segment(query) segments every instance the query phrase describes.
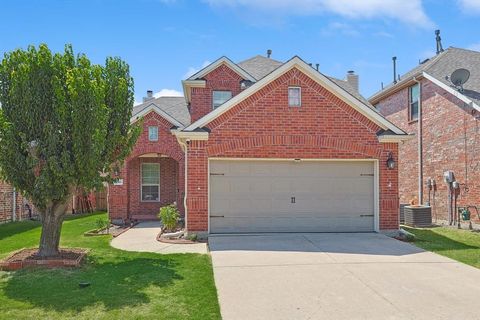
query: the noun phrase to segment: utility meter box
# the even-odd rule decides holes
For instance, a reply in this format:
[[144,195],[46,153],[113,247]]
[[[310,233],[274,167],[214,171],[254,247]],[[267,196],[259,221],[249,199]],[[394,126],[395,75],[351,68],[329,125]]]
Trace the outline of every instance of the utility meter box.
[[447,183],[453,183],[455,180],[454,176],[453,171],[445,171],[444,174],[444,181]]

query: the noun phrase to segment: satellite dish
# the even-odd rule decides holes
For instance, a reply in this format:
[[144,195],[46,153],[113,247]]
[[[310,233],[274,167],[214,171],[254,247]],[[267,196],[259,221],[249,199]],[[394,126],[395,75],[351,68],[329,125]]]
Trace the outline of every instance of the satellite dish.
[[457,87],[463,88],[462,87],[464,83],[465,84],[468,80],[470,76],[470,72],[466,69],[461,68],[456,70],[451,74],[450,79],[451,83]]

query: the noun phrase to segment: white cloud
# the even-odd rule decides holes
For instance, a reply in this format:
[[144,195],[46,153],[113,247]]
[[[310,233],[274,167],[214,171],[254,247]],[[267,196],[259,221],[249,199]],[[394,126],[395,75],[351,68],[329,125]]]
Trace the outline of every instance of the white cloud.
[[163,88],[165,89],[162,89],[158,92],[157,92],[152,95],[156,98],[167,96],[174,97],[182,97],[183,95],[183,93],[179,91],[173,89],[169,89]]
[[[183,93],[174,89],[169,89],[165,88],[153,94],[154,99],[155,98],[164,97],[183,97]],[[134,103],[134,107],[143,103],[142,101],[135,101]]]
[[[248,8],[257,11],[262,11],[268,13],[288,15],[315,15],[325,13],[333,13],[345,17],[355,19],[371,19],[375,18],[388,19],[394,19],[412,25],[424,27],[431,27],[433,24],[424,11],[422,4],[422,0],[363,0],[359,1],[345,0],[203,0],[212,6],[225,6],[233,8]],[[476,1],[474,0],[463,0],[466,1]]]
[[459,0],[459,3],[461,7],[465,12],[470,13],[480,13],[480,0]]
[[336,22],[332,22],[334,23],[331,23],[326,27],[321,30],[321,34],[327,36],[333,36],[339,34],[345,35],[348,36],[356,36],[360,35],[359,31],[350,25],[345,23]]
[[473,44],[469,46],[468,45],[468,49],[476,51],[479,51],[480,53],[480,42],[478,43]]
[[186,79],[193,75],[202,69],[211,64],[211,62],[207,60],[202,63],[201,67],[194,67],[190,66],[185,74],[184,73],[183,79]]

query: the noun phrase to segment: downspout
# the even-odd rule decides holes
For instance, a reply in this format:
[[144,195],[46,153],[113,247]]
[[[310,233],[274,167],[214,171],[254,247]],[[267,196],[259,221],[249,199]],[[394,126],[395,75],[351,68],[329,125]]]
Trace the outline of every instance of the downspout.
[[182,141],[182,139],[177,139],[177,140],[184,150],[185,155],[184,160],[185,160],[184,175],[184,199],[183,199],[185,214],[185,229],[188,233],[188,211],[187,204],[188,184],[188,147],[187,143],[190,141],[188,139],[187,142]]
[[423,133],[422,124],[423,120],[422,111],[422,87],[421,82],[414,77],[413,79],[419,86],[418,114],[418,120],[417,124],[418,128],[418,182],[418,195],[419,205],[423,205]]
[[17,220],[16,213],[16,189],[14,186],[13,190],[13,194],[12,209],[12,221],[16,221]]

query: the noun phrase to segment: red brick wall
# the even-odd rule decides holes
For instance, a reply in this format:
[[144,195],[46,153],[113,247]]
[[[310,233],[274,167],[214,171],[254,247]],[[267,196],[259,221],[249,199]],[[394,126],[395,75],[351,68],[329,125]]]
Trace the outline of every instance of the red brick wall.
[[[461,101],[426,79],[422,80],[423,138],[424,180],[423,178],[424,201],[428,201],[428,191],[425,186],[425,180],[430,177],[436,180],[437,189],[435,195],[431,194],[432,213],[435,218],[447,219],[448,201],[447,185],[443,181],[443,172],[447,170],[454,171],[456,178],[462,185],[461,192],[458,200],[459,206],[470,205],[480,206],[480,122],[476,118],[477,113]],[[418,168],[417,137],[414,139],[399,145],[400,159],[399,171],[400,199],[401,203],[408,203],[412,197],[418,194]],[[417,133],[417,122],[408,123],[408,89],[404,89],[390,96],[379,103],[378,109],[389,119],[403,129],[410,133]],[[478,216],[475,215],[474,219],[478,221]]]
[[[174,160],[170,158],[135,158],[130,161],[128,174],[129,186],[130,213],[132,216],[139,215],[150,215],[155,216],[158,214],[160,207],[177,201],[177,193],[178,163]],[[141,201],[141,163],[160,163],[160,202],[145,202]]]
[[204,77],[206,81],[206,88],[191,88],[191,108],[190,110],[192,123],[212,111],[212,91],[217,90],[222,90],[231,91],[233,96],[237,95],[241,91],[240,86],[240,81],[243,79],[238,74],[225,65],[221,65]]
[[[12,221],[13,209],[13,187],[9,184],[3,181],[0,181],[0,223]],[[17,192],[16,195],[16,218],[22,220],[28,218],[28,212],[25,208],[26,200],[21,194]]]
[[[109,185],[108,196],[109,214],[112,219],[127,219],[133,215],[157,215],[160,205],[176,201],[180,211],[184,212],[183,206],[184,188],[184,155],[176,139],[169,131],[173,125],[154,112],[150,112],[144,117],[143,126],[143,131],[136,144],[132,152],[124,164],[118,177],[124,180],[122,186]],[[161,178],[161,203],[151,203],[139,201],[140,195],[140,178],[139,180],[140,168],[139,163],[142,161],[152,161],[156,158],[137,158],[148,153],[157,153],[167,157],[154,160],[160,162]],[[158,141],[148,141],[148,126],[158,126],[158,133],[159,137]]]
[[[237,105],[210,123],[208,127],[211,131],[208,141],[192,141],[189,146],[188,157],[188,227],[190,231],[206,231],[208,226],[208,157],[310,158],[341,159],[379,159],[380,175],[380,229],[398,229],[398,169],[387,170],[385,164],[390,151],[397,160],[397,144],[390,143],[384,144],[379,143],[376,134],[380,128],[297,69],[292,69],[247,99]],[[298,108],[288,106],[287,89],[289,85],[302,86],[302,106]]]

